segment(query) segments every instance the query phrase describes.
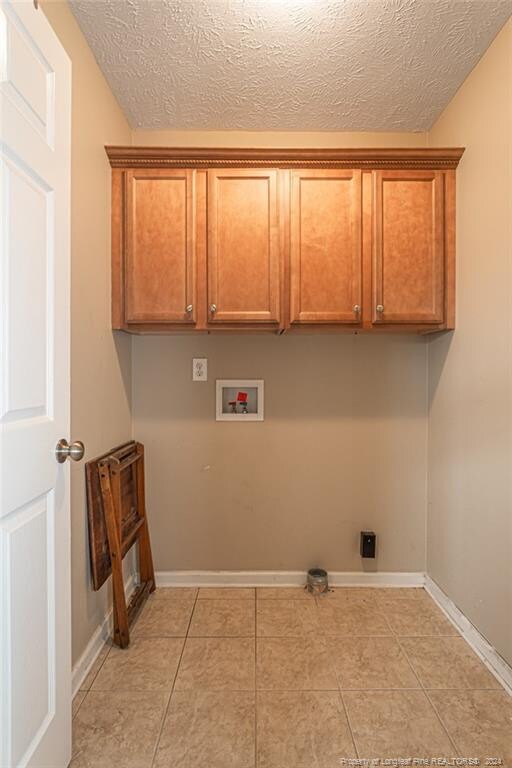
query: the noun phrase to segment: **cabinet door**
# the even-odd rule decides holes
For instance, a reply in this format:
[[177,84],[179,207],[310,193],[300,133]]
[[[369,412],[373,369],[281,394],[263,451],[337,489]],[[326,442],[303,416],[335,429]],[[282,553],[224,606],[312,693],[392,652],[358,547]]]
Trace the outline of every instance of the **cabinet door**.
[[361,275],[362,263],[361,240],[361,170],[327,170],[309,171],[292,171],[291,212],[291,251],[290,280],[291,288],[290,319],[292,323],[359,323],[361,316]]
[[280,267],[277,174],[276,170],[252,169],[248,170],[219,171],[213,170],[208,172],[208,305],[210,322],[256,323],[261,322],[279,322],[279,283]]
[[374,176],[375,188],[374,212],[373,323],[408,324],[429,324],[442,323],[444,319],[444,206],[443,200],[444,181],[442,172],[418,171],[377,171]]
[[126,184],[125,319],[129,323],[194,323],[196,314],[194,303],[195,285],[195,248],[193,202],[194,171],[188,170],[127,171]]

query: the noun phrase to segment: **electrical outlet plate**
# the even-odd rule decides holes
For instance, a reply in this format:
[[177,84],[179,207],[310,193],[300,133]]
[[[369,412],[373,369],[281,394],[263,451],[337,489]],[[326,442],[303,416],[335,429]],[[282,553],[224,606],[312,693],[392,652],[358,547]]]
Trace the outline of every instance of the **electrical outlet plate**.
[[193,358],[193,381],[207,381],[207,358]]

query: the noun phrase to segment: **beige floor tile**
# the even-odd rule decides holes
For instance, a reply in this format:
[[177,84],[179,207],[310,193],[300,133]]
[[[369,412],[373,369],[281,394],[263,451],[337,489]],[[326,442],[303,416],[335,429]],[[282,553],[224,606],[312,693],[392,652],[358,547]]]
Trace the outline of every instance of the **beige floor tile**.
[[429,689],[500,689],[499,683],[480,660],[462,637],[433,637],[429,638],[402,638],[401,643],[411,662],[423,686]]
[[197,587],[158,587],[150,597],[150,600],[171,599],[177,600],[175,599],[193,600],[197,597],[198,589]]
[[247,587],[223,587],[219,588],[208,587],[199,589],[198,599],[255,599],[255,588]]
[[418,599],[422,601],[426,604],[436,609],[438,608],[437,603],[433,599],[428,593],[425,589],[419,589],[415,595],[415,599]]
[[325,596],[330,599],[339,599],[350,598],[374,600],[389,599],[397,599],[402,598],[409,599],[424,598],[431,599],[423,588],[415,587],[348,587],[332,587]]
[[247,600],[198,600],[195,607],[188,636],[197,637],[241,637],[254,636],[255,630],[255,605],[253,601]]
[[375,587],[373,591],[376,599],[413,599],[427,597],[428,596],[424,589],[419,587]]
[[97,692],[91,690],[82,704],[73,722],[73,757],[70,768],[146,768],[150,768],[168,698],[168,694],[156,693]]
[[310,634],[317,634],[319,629],[318,620],[318,610],[314,600],[257,600],[257,636],[262,637],[303,637]]
[[458,635],[457,630],[433,602],[426,599],[416,599],[401,598],[396,599],[379,601],[378,606],[385,616],[393,632],[402,636],[436,636],[443,635],[450,636]]
[[191,690],[196,689],[219,690],[254,690],[255,684],[255,644],[253,638],[194,638],[188,637],[186,642],[175,686],[175,690]]
[[455,744],[463,757],[477,757],[483,761],[487,758],[500,758],[506,768],[512,768],[512,699],[504,690],[494,691],[436,691],[430,693],[432,700]]
[[324,639],[311,637],[299,638],[257,638],[257,689],[262,690],[337,690],[337,681],[332,666]]
[[343,694],[351,727],[359,754],[367,759],[382,758],[427,758],[438,757],[449,758],[455,756],[453,747],[426,695],[421,691],[403,690],[405,691],[387,691],[349,692]]
[[113,648],[93,683],[92,690],[103,691],[171,691],[184,643],[184,638],[157,638],[133,637],[128,649]]
[[327,636],[345,635],[358,636],[366,635],[371,636],[390,635],[391,631],[382,613],[378,611],[374,603],[363,600],[333,600],[323,602],[319,601],[318,607],[320,626],[320,631]]
[[340,688],[344,690],[377,689],[419,688],[418,680],[412,671],[405,655],[395,637],[340,637],[338,638],[328,638],[328,649],[331,660],[336,672]]
[[330,600],[342,600],[353,599],[361,601],[373,601],[375,598],[375,589],[362,587],[333,587],[325,594],[318,598],[320,603],[323,599]]
[[88,691],[91,687],[92,684],[107,656],[111,648],[111,644],[106,642],[103,646],[84,680],[80,686],[80,691]]
[[72,717],[74,718],[76,715],[87,694],[87,691],[83,691],[79,690],[73,698],[72,705]]
[[154,768],[254,768],[255,731],[255,708],[254,693],[241,692],[175,691],[172,696],[155,759]]
[[340,695],[336,692],[258,692],[257,697],[257,768],[339,768],[341,758],[355,758],[355,752]]
[[257,599],[307,599],[311,600],[315,598],[302,586],[282,587],[276,586],[278,587],[258,587],[256,591]]
[[194,604],[194,600],[178,599],[162,599],[147,602],[134,626],[133,636],[160,637],[185,637],[187,632]]

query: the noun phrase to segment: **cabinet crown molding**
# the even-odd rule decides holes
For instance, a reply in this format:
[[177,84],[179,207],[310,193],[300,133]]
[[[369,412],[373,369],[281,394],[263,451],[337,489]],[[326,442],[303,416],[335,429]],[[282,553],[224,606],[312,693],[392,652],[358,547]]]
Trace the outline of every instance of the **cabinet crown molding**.
[[295,168],[359,168],[364,170],[383,169],[415,170],[456,169],[465,149],[459,147],[441,148],[228,148],[106,146],[106,151],[112,168],[230,168],[264,167]]

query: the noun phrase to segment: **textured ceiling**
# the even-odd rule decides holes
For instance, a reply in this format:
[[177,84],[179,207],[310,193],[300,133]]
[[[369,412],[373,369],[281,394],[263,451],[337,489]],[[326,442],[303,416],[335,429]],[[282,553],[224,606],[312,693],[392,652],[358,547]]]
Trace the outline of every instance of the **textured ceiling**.
[[133,128],[217,130],[423,130],[430,127],[512,12],[512,0],[71,0],[72,9]]

